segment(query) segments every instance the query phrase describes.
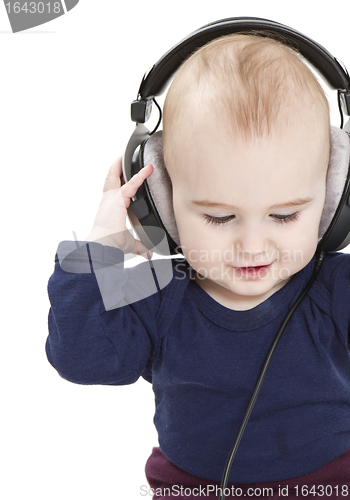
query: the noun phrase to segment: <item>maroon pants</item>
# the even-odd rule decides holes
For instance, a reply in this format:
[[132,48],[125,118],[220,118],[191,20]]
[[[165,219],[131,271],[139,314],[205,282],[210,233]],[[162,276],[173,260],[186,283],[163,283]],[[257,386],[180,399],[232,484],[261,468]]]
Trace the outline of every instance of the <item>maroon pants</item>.
[[[232,500],[240,497],[253,498],[265,498],[274,500],[286,498],[305,498],[341,500],[350,498],[350,448],[345,454],[318,470],[300,477],[283,481],[242,484],[237,483],[228,485],[225,491],[226,500]],[[170,462],[163,454],[159,448],[153,448],[153,451],[146,464],[146,476],[151,489],[149,494],[153,494],[153,499],[202,500],[218,500],[220,493],[220,483],[199,478],[187,473]]]

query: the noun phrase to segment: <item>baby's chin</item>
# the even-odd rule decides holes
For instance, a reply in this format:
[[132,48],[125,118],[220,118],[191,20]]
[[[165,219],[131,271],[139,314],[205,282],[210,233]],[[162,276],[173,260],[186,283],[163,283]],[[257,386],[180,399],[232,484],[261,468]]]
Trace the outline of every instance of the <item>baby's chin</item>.
[[211,279],[198,273],[195,280],[203,290],[215,300],[226,307],[236,310],[246,310],[255,307],[264,301],[287,284],[292,275],[285,276],[278,280],[273,280],[271,276],[263,279],[248,279],[241,277],[236,278],[232,269],[231,279]]
[[250,297],[263,297],[263,301],[264,300],[280,289],[287,284],[291,277],[292,276],[287,277],[282,279],[277,280],[270,280],[268,279],[264,281],[251,280],[247,280],[237,281],[233,284],[229,283],[224,283],[219,285],[235,296]]

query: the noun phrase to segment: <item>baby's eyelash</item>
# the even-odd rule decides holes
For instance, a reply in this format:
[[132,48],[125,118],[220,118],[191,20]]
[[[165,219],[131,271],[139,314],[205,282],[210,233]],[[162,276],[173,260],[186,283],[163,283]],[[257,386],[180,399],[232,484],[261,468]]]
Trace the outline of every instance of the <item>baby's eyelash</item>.
[[[207,223],[211,224],[220,225],[226,224],[231,221],[235,219],[235,215],[230,215],[221,217],[217,217],[211,216],[207,214],[204,214],[204,219]],[[294,213],[285,215],[275,214],[270,214],[270,218],[271,217],[278,223],[286,223],[298,220],[299,216],[299,215],[298,211]]]
[[286,215],[274,214],[270,214],[271,217],[278,223],[285,223],[294,221],[298,220],[299,216],[299,213],[297,212],[294,213]]
[[206,222],[210,224],[220,225],[225,224],[229,222],[235,218],[235,215],[232,215],[220,217],[216,217],[205,214],[203,216]]

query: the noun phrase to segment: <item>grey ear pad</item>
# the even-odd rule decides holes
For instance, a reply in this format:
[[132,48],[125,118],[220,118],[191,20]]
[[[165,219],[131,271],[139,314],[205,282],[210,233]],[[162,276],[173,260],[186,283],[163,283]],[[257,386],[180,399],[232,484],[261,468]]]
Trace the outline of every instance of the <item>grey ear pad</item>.
[[343,130],[336,127],[331,127],[331,141],[330,158],[326,180],[326,193],[325,202],[321,218],[319,229],[319,240],[322,238],[329,226],[337,208],[346,182],[350,159],[350,142],[348,134]]
[[154,169],[147,182],[153,201],[157,209],[159,215],[167,231],[178,246],[180,246],[180,242],[173,209],[172,184],[164,163],[162,144],[162,130],[150,136],[145,146],[143,156],[143,161],[144,165],[151,163]]
[[[146,143],[144,151],[144,164],[151,163],[155,169],[152,174],[147,180],[151,195],[160,217],[165,227],[170,235],[178,246],[180,242],[173,210],[172,197],[172,185],[164,163],[162,148],[162,130],[151,136]],[[319,240],[322,238],[331,222],[339,203],[345,184],[349,167],[350,155],[350,142],[349,137],[345,131],[336,127],[331,127],[331,144],[330,159],[327,173],[326,184],[326,197],[319,228]]]

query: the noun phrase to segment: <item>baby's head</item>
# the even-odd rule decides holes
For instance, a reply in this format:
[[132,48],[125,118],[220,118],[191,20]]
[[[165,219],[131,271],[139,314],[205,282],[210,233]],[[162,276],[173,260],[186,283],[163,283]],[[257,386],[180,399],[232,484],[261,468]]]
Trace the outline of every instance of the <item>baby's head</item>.
[[197,51],[179,69],[168,92],[164,108],[163,143],[164,159],[172,181],[174,209],[182,250],[187,260],[198,273],[196,280],[215,299],[231,308],[248,309],[261,302],[284,285],[290,277],[308,264],[315,252],[318,241],[318,230],[325,197],[325,184],[330,148],[330,124],[328,103],[321,86],[297,53],[283,44],[267,37],[237,34],[218,39]]

